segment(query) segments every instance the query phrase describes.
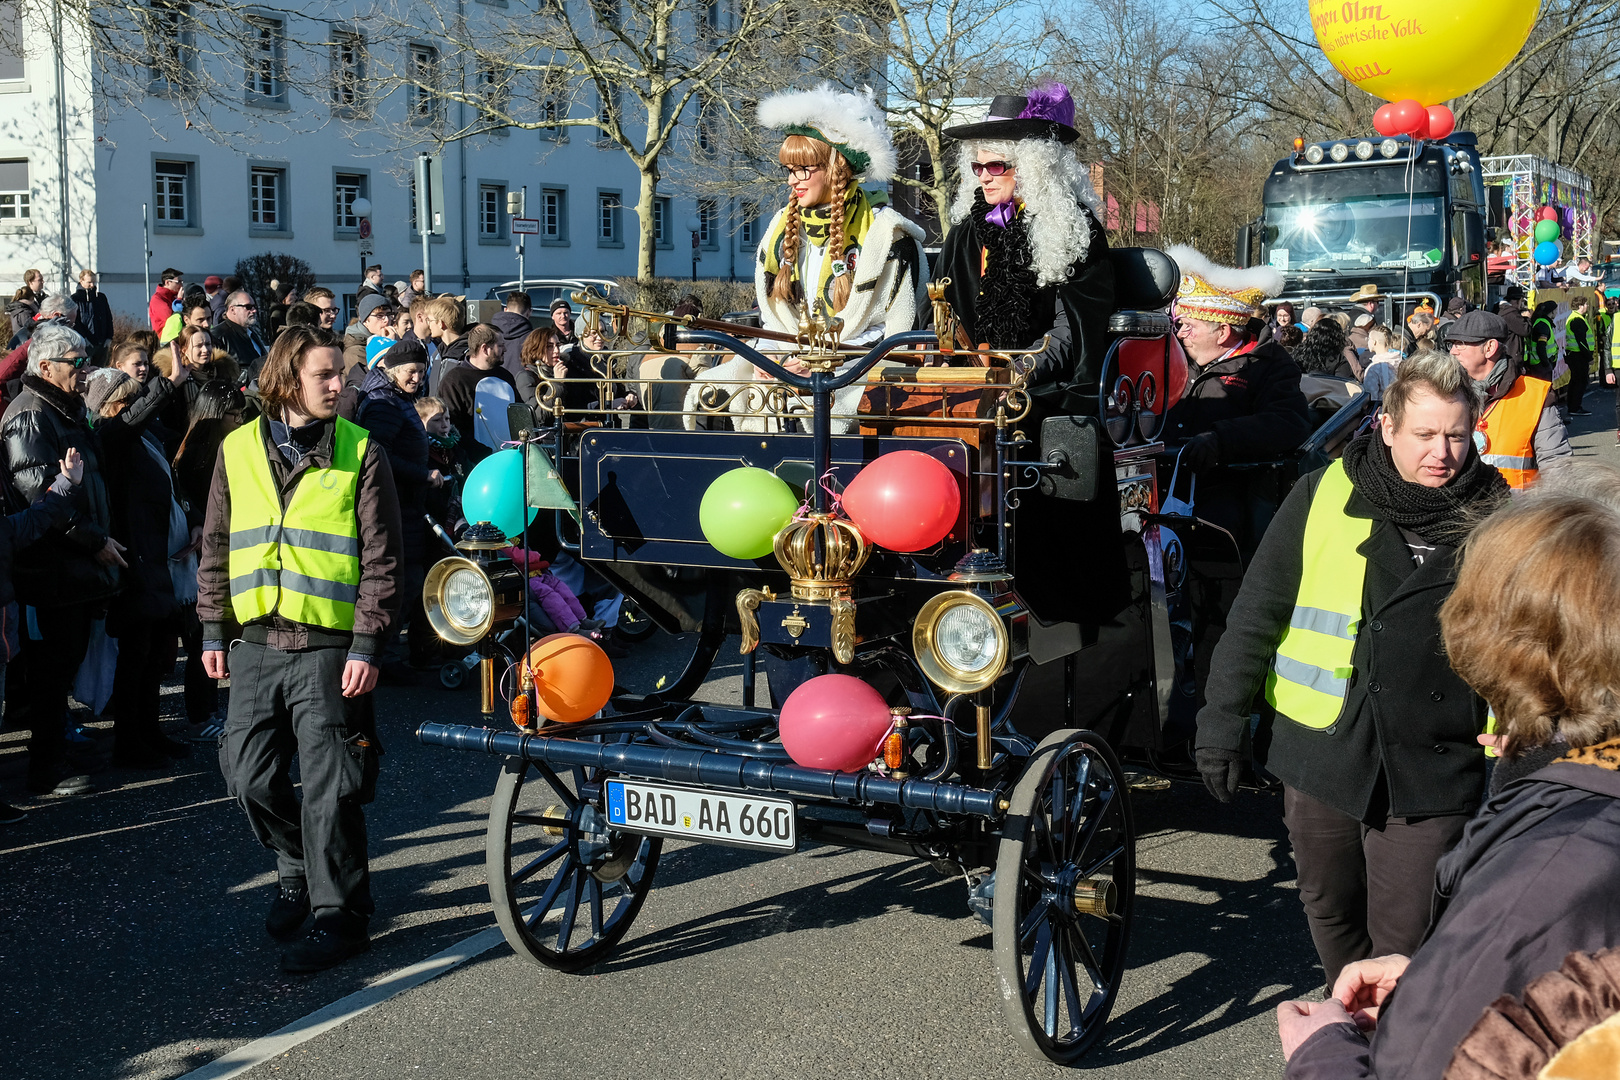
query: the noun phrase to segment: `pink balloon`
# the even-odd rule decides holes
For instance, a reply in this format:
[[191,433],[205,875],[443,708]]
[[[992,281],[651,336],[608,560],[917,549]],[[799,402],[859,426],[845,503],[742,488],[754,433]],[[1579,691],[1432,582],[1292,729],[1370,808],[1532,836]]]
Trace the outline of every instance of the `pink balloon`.
[[913,552],[933,547],[949,535],[958,522],[962,498],[955,473],[941,461],[918,451],[902,450],[884,454],[865,466],[851,481],[841,496],[842,508],[870,542],[894,551]]
[[781,709],[779,728],[782,744],[796,764],[806,767],[851,772],[862,770],[874,760],[893,721],[887,704],[881,693],[859,679],[843,674],[827,674],[811,678],[793,691]]
[[1428,122],[1428,137],[1437,140],[1446,139],[1456,128],[1454,112],[1444,105],[1437,105],[1427,108]]

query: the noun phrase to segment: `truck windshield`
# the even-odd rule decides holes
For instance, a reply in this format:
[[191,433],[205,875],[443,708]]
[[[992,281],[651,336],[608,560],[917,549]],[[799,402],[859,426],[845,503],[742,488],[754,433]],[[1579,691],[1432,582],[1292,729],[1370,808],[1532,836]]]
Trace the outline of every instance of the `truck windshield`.
[[1441,197],[1420,194],[1412,200],[1404,193],[1319,202],[1265,205],[1266,262],[1280,270],[1298,272],[1314,270],[1426,269],[1440,264],[1444,257],[1444,205]]

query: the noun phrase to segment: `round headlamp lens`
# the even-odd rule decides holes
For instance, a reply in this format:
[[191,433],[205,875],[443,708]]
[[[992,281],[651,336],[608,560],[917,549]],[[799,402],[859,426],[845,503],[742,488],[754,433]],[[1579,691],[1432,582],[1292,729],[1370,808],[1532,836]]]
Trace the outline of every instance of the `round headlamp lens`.
[[1347,159],[1350,153],[1350,147],[1343,143],[1337,143],[1332,146],[1329,155],[1334,162],[1341,163]]
[[444,580],[442,604],[447,617],[458,626],[469,629],[479,627],[491,614],[493,598],[491,587],[485,576],[477,570],[464,568],[452,571]]
[[1322,162],[1324,157],[1324,151],[1320,145],[1313,145],[1305,151],[1305,157],[1308,163],[1313,164],[1318,164]]
[[949,665],[965,673],[976,673],[984,670],[996,662],[999,654],[998,624],[994,617],[977,605],[959,604],[946,610],[940,618],[935,631],[935,646],[941,658]]

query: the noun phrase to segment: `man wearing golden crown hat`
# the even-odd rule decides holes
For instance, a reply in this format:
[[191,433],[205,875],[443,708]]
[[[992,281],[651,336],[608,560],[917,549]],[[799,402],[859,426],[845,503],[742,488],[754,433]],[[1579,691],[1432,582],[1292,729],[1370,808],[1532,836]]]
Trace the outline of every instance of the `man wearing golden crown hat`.
[[1182,442],[1181,463],[1198,475],[1194,503],[1199,517],[1231,530],[1245,554],[1252,552],[1276,504],[1261,485],[1250,483],[1254,474],[1228,471],[1219,466],[1281,459],[1296,449],[1312,432],[1307,403],[1300,387],[1300,369],[1287,351],[1274,341],[1259,342],[1263,300],[1282,291],[1283,276],[1272,267],[1237,269],[1216,265],[1189,246],[1176,245],[1167,252],[1179,265],[1182,277],[1175,308],[1178,337],[1189,359],[1189,384],[1180,402],[1171,409],[1166,429],[1166,440]]

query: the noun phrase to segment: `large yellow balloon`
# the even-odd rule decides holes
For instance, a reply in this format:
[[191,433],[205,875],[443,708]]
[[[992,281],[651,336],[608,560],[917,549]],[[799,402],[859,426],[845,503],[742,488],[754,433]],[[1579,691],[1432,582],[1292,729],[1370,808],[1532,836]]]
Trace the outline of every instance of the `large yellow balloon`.
[[1526,41],[1539,13],[1539,0],[1374,0],[1308,0],[1314,32],[1328,60],[1348,80],[1373,95],[1391,101],[1414,99],[1427,107],[1482,87],[1515,57]]

